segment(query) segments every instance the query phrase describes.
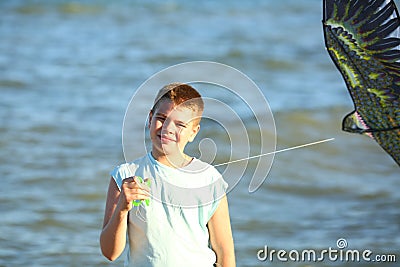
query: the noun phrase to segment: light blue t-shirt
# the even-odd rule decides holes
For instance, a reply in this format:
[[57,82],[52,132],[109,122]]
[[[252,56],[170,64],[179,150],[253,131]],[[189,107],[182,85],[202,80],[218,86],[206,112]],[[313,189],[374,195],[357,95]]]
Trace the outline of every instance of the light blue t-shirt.
[[209,236],[207,224],[218,206],[220,200],[225,194],[227,186],[221,175],[214,167],[195,158],[186,167],[179,169],[175,169],[162,164],[155,160],[150,153],[132,162],[123,164],[114,169],[111,174],[120,189],[123,179],[134,176],[150,179],[151,189],[151,199],[148,207],[144,202],[138,207],[133,207],[129,214],[128,230],[129,250],[125,266],[135,266],[170,267],[183,266],[200,267],[213,266],[216,260],[216,255],[209,246]]

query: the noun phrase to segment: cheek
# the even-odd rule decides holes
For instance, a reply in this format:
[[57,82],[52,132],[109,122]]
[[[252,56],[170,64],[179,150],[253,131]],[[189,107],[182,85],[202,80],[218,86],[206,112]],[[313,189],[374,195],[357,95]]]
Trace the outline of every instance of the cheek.
[[156,122],[158,121],[151,121],[150,125],[149,126],[149,130],[150,136],[155,138],[158,134],[160,130],[160,127],[158,123]]
[[161,128],[162,128],[163,125],[162,122],[161,122],[158,120],[152,120],[150,124],[150,129],[157,130]]
[[177,140],[183,141],[187,141],[190,136],[190,131],[188,129],[184,129],[180,131],[179,130],[178,137],[179,139]]

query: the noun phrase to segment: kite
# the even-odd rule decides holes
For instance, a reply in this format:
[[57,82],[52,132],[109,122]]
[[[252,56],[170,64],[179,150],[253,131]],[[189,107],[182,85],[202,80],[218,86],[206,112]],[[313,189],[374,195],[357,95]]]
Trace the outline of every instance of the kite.
[[328,53],[343,77],[354,104],[354,110],[345,116],[342,123],[342,131],[367,135],[376,141],[396,162],[400,167],[400,40],[398,36],[400,32],[400,23],[399,14],[394,2],[386,0],[324,0],[323,9],[323,24],[325,43]]

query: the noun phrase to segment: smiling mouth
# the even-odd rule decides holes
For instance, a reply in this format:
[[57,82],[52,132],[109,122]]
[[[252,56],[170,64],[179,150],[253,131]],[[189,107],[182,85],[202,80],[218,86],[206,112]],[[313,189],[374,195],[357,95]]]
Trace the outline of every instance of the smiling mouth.
[[176,142],[176,140],[172,138],[165,135],[158,135],[158,136],[160,139],[162,143],[175,142]]

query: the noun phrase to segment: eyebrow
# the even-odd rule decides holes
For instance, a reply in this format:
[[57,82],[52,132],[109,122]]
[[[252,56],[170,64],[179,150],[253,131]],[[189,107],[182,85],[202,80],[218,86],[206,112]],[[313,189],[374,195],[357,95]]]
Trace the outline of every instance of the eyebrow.
[[189,124],[186,122],[181,121],[179,120],[174,121],[179,124],[182,124],[186,126]]
[[[159,116],[164,118],[168,118],[168,117],[165,113],[159,112],[158,111],[155,115],[156,117]],[[175,120],[175,122],[181,124],[187,125],[191,122],[186,122],[179,120]]]
[[157,116],[161,116],[166,118],[167,116],[167,115],[163,113],[158,112],[154,115]]

